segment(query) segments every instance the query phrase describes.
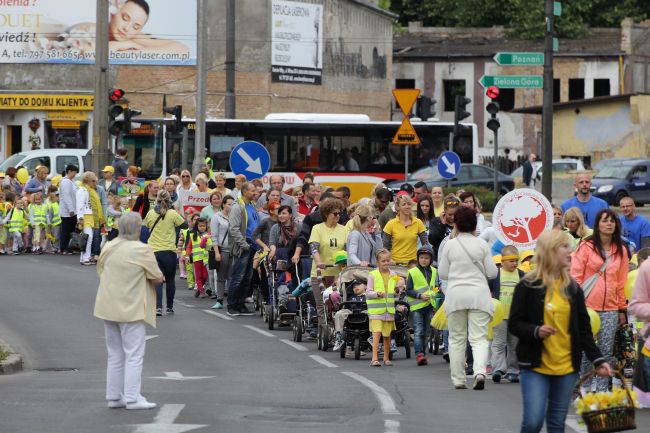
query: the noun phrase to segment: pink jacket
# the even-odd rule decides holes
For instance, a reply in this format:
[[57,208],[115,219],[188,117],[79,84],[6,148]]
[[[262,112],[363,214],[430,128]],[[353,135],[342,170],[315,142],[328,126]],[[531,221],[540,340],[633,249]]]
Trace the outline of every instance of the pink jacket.
[[[629,307],[630,313],[638,319],[645,322],[642,332],[643,336],[650,327],[650,260],[646,260],[641,266],[639,270],[630,302]],[[645,342],[645,347],[650,350],[650,337]]]
[[[623,248],[623,255],[619,255],[614,247],[612,251],[612,256],[605,271],[598,280],[586,301],[587,307],[597,311],[625,311],[627,307],[624,289],[627,277],[629,260],[627,250]],[[572,260],[571,267],[571,276],[580,284],[599,271],[604,262],[600,255],[595,249],[591,241],[585,241],[579,245]]]

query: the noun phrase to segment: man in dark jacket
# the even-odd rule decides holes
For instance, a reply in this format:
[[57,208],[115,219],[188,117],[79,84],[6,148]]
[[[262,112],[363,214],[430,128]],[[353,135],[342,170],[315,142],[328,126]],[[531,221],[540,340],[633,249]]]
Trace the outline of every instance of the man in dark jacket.
[[114,175],[115,179],[120,179],[118,178],[127,176],[128,163],[126,160],[128,152],[125,148],[117,148],[115,158],[111,165],[114,169]]
[[524,185],[530,188],[534,188],[536,182],[539,178],[539,174],[538,174],[534,164],[536,160],[536,155],[531,153],[526,160],[522,166],[523,170],[522,178]]

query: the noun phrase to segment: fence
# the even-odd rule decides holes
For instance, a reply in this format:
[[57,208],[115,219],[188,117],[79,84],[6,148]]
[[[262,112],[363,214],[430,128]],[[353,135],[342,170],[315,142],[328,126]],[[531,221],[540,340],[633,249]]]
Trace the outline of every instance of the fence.
[[[501,172],[506,174],[510,174],[514,170],[523,164],[526,159],[526,156],[519,156],[514,161],[507,157],[503,156],[499,156],[497,159],[497,169]],[[494,157],[490,156],[485,156],[481,158],[481,164],[488,167],[494,168]]]

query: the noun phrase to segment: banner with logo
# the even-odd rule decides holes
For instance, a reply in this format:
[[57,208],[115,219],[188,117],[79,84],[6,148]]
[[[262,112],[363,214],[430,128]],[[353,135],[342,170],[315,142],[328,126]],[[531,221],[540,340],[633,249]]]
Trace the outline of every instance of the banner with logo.
[[322,77],[323,49],[323,6],[319,4],[314,4],[281,0],[272,0],[272,21],[271,25],[272,37],[272,81],[279,82],[320,85]]
[[512,191],[501,198],[495,207],[493,213],[493,221],[497,236],[505,245],[512,245],[521,249],[533,249],[539,236],[544,232],[553,229],[553,207],[546,197],[536,190],[527,188],[520,188]]
[[210,197],[211,193],[207,192],[190,192],[185,194],[182,202],[185,215],[189,215],[193,213],[200,213],[202,209],[210,204]]
[[[0,63],[54,63],[93,64],[95,60],[96,2],[89,0],[0,0]],[[196,0],[184,0],[181,8],[177,0],[108,0],[110,5],[109,18],[109,62],[114,64],[183,65],[196,65],[197,15]]]
[[143,194],[145,186],[145,178],[135,178],[119,177],[117,181],[118,181],[118,196],[123,197],[135,196]]

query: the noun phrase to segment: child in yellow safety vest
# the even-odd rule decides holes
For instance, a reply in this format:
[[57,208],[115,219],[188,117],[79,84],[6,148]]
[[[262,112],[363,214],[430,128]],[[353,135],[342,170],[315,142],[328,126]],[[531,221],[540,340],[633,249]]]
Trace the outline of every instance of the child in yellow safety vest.
[[0,255],[6,255],[7,253],[5,249],[7,242],[7,228],[4,220],[11,208],[11,207],[6,201],[6,196],[4,192],[0,190]]
[[13,208],[11,210],[5,218],[5,224],[8,228],[9,236],[12,242],[12,255],[19,255],[25,247],[25,243],[23,237],[29,224],[29,215],[25,209],[25,202],[21,197],[17,197],[14,202]]
[[427,245],[417,250],[417,266],[409,269],[406,284],[406,289],[407,301],[410,307],[410,313],[413,318],[414,334],[414,348],[416,355],[416,363],[420,366],[429,364],[425,356],[426,338],[434,311],[438,306],[439,298],[438,294],[437,269],[431,265],[433,258],[433,251],[431,247]]
[[207,219],[203,218],[197,218],[193,231],[189,233],[186,252],[192,259],[196,284],[196,288],[195,297],[205,298],[209,297],[205,290],[205,285],[208,280],[208,252],[212,247],[211,235],[208,233],[207,226],[208,228]]
[[197,213],[194,213],[189,217],[187,229],[181,229],[179,234],[178,245],[178,256],[180,272],[180,279],[186,279],[189,291],[190,290],[194,289],[195,282],[193,265],[190,257],[187,253],[187,243],[189,239],[189,234],[192,232],[197,220],[201,216]]
[[39,192],[32,195],[33,202],[28,206],[29,214],[29,221],[32,232],[32,254],[43,254],[44,251],[47,245],[47,228],[50,224],[50,220],[48,212],[47,205],[44,201],[42,193]]
[[392,331],[396,330],[395,323],[395,299],[398,286],[404,285],[404,280],[390,270],[391,255],[388,250],[383,248],[376,252],[378,269],[371,271],[368,276],[368,280],[366,292],[366,301],[370,323],[369,327],[373,335],[372,350],[372,357],[371,366],[378,367],[381,365],[378,359],[378,351],[380,340],[383,336],[383,365],[388,366],[392,366],[389,356],[390,339]]
[[49,219],[49,232],[48,237],[50,246],[48,252],[57,254],[59,251],[59,239],[62,220],[59,214],[59,197],[58,188],[52,185],[48,189],[48,198],[46,202]]

